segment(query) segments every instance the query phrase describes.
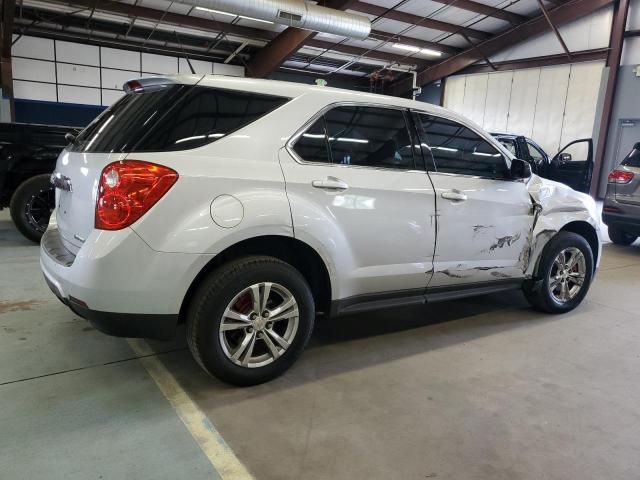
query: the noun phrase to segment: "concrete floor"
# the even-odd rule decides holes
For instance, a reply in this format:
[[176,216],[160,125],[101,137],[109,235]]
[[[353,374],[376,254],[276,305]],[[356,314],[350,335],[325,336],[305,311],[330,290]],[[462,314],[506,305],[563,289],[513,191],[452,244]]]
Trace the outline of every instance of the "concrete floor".
[[[337,319],[319,323],[308,350],[288,374],[268,384],[248,389],[231,388],[205,376],[193,362],[181,339],[169,344],[151,343],[159,357],[257,479],[466,479],[640,479],[640,300],[635,298],[640,272],[640,248],[606,245],[601,269],[585,303],[565,316],[548,316],[530,310],[519,293]],[[218,478],[168,403],[134,357],[125,340],[107,337],[90,329],[48,293],[37,267],[37,249],[21,239],[1,212],[0,225],[0,478],[75,478]]]

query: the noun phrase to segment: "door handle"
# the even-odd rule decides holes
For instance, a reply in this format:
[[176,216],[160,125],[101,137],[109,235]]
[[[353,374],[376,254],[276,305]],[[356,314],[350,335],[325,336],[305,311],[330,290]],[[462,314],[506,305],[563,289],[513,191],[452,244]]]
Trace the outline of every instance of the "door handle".
[[313,180],[311,183],[314,188],[329,190],[345,190],[349,188],[348,184],[341,180],[335,177],[330,176],[323,180]]
[[467,199],[467,195],[461,192],[455,191],[449,191],[441,193],[442,198],[454,201],[459,201],[457,202],[466,201]]

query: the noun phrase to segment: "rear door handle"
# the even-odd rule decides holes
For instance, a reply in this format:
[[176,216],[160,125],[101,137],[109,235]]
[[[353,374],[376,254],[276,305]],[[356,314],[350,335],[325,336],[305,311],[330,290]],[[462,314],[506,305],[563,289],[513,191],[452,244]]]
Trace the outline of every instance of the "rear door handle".
[[448,191],[441,194],[442,198],[454,201],[466,201],[468,197],[467,196],[467,195],[461,192],[455,191]]
[[330,176],[323,180],[313,180],[311,183],[314,188],[329,190],[345,190],[349,188],[348,184],[341,180],[335,177]]

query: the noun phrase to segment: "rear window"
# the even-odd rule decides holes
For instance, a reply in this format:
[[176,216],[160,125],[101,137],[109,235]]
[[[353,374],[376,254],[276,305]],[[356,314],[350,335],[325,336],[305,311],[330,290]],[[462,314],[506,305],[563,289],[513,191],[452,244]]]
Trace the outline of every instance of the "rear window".
[[640,145],[636,144],[633,150],[625,158],[622,162],[622,165],[627,166],[640,168]]
[[123,97],[91,123],[78,137],[74,150],[85,152],[128,152],[185,150],[198,147],[217,140],[251,123],[287,102],[288,98],[238,91],[225,90],[196,86],[172,85],[141,93],[131,93]]

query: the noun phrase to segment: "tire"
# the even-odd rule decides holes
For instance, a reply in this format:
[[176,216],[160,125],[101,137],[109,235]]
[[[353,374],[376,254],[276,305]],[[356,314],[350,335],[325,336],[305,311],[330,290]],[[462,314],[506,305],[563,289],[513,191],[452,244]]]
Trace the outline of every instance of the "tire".
[[[581,303],[588,291],[593,278],[594,270],[594,261],[592,249],[585,238],[577,234],[570,232],[561,231],[548,242],[543,251],[540,260],[537,277],[539,281],[528,284],[523,288],[526,298],[532,306],[541,311],[549,313],[563,313],[571,311]],[[570,264],[573,257],[567,255],[576,254],[578,259],[577,265],[565,273],[556,261],[561,252],[566,252],[565,257]],[[581,274],[582,283],[578,290],[574,289]],[[568,290],[562,290],[562,283],[566,283]],[[583,262],[579,261],[578,251],[582,256]],[[557,286],[553,287],[553,282],[557,282]],[[566,299],[562,298],[567,291]]]
[[[284,373],[299,357],[307,344],[313,329],[315,313],[314,300],[310,289],[304,277],[292,266],[273,257],[261,256],[252,256],[238,259],[222,266],[209,274],[198,288],[187,311],[187,342],[194,358],[206,372],[224,382],[238,386],[249,386],[269,381]],[[251,287],[257,285],[260,301],[267,305],[264,312],[256,312],[264,307],[255,308]],[[270,313],[271,317],[262,314],[276,311],[287,303],[287,298],[293,298],[295,304],[279,313]],[[264,300],[265,286],[268,281],[271,286],[267,297],[268,304]],[[269,323],[269,318],[281,315],[286,317]],[[285,349],[277,337],[286,341],[288,345]],[[249,318],[255,313],[261,314],[254,319]],[[220,331],[222,325],[230,330]],[[254,339],[245,342],[249,336]],[[298,316],[294,316],[296,306]],[[237,315],[244,315],[242,320]]]
[[609,236],[613,243],[620,245],[626,245],[624,246],[630,245],[636,241],[637,237],[624,231],[612,226],[609,226],[608,229]]
[[55,206],[55,188],[50,184],[50,174],[42,174],[30,178],[22,183],[15,191],[10,202],[10,212],[12,220],[22,235],[33,242],[39,243],[42,236],[46,230],[51,212]]

